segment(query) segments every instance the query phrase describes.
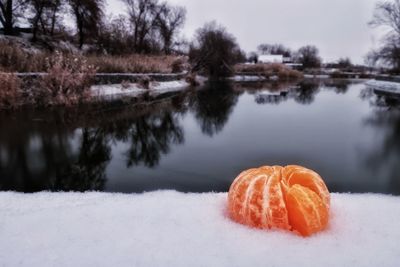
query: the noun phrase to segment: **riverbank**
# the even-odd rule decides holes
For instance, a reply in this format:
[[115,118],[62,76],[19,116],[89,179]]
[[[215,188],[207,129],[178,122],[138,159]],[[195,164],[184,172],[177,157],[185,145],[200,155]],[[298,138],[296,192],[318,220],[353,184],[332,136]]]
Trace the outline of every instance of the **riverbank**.
[[161,191],[152,193],[127,195],[119,194],[89,193],[85,194],[69,193],[46,193],[32,194],[0,193],[0,266],[70,266],[74,265],[119,266],[317,266],[397,266],[400,259],[398,244],[400,233],[397,223],[400,217],[400,198],[381,195],[372,195],[332,194],[331,222],[328,229],[324,232],[306,239],[287,232],[255,230],[232,222],[226,215],[226,194],[185,194],[169,191]]

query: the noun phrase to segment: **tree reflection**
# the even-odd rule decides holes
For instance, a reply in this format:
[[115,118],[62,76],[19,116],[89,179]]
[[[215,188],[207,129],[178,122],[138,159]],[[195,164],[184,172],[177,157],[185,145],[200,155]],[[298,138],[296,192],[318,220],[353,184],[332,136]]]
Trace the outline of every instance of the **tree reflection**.
[[111,158],[111,149],[107,138],[101,130],[102,129],[83,129],[80,148],[78,149],[79,153],[76,162],[73,163],[65,167],[61,174],[56,176],[54,180],[50,181],[50,188],[54,191],[95,191],[99,191],[104,189],[104,186],[107,179],[105,173],[106,167]]
[[309,105],[313,103],[315,99],[315,95],[319,92],[320,84],[318,83],[305,81],[301,83],[300,83],[298,87],[296,89],[294,95],[294,100],[298,103],[299,103],[303,105]]
[[159,162],[162,154],[167,154],[170,150],[170,144],[182,144],[184,141],[184,136],[183,131],[176,117],[170,112],[165,112],[158,115],[152,115],[140,118],[131,124],[129,131],[130,147],[127,153],[128,158],[127,162],[128,168],[142,163],[148,167],[155,167]]
[[140,106],[133,109],[126,109],[118,114],[114,114],[107,122],[102,125],[103,128],[114,142],[123,142],[128,148],[125,152],[127,168],[143,164],[144,166],[152,168],[158,165],[163,154],[169,153],[171,145],[179,145],[184,143],[184,133],[179,121],[180,116],[184,114],[187,110],[185,103],[187,99],[186,97],[179,96],[164,100],[147,105]]
[[383,138],[380,144],[377,139],[378,144],[377,149],[370,152],[365,156],[365,166],[371,170],[376,172],[381,171],[390,179],[388,191],[391,193],[398,194],[400,193],[400,166],[399,162],[400,156],[400,106],[388,108],[377,108],[371,116],[365,120],[365,124],[370,127],[373,127],[383,134]]
[[208,84],[207,88],[198,92],[192,100],[192,109],[203,133],[209,136],[213,136],[221,132],[228,120],[230,115],[238,101],[238,97],[240,93],[233,91],[230,83],[217,82]]
[[350,87],[350,85],[357,83],[346,79],[340,80],[335,79],[331,80],[329,79],[323,83],[323,86],[334,91],[337,94],[346,94],[348,91]]
[[[83,130],[78,151],[74,151],[71,139],[75,136],[71,131],[63,127],[59,128],[55,131],[51,131],[45,127],[39,127],[30,131],[26,129],[17,130],[15,134],[11,136],[1,136],[0,147],[0,152],[3,156],[0,159],[0,190],[13,190],[27,192],[32,192],[45,190],[54,191],[76,191],[99,190],[103,189],[105,180],[105,169],[107,164],[110,159],[110,148],[104,136],[97,131],[87,130]],[[12,142],[9,138],[13,138]]]
[[[123,142],[127,149],[125,153],[128,168],[141,163],[150,168],[158,165],[162,155],[169,152],[171,145],[183,144],[184,140],[183,130],[179,122],[179,117],[187,111],[186,98],[180,97],[167,100],[160,100],[155,103],[144,103],[142,107],[124,108],[111,112],[107,111],[101,115],[92,116],[93,111],[86,113],[74,112],[81,115],[74,120],[69,117],[68,122],[58,120],[60,113],[42,115],[23,113],[21,118],[13,119],[6,117],[0,117],[0,126],[5,130],[0,132],[0,190],[9,190],[27,192],[33,192],[46,190],[53,191],[83,191],[104,190],[107,179],[106,170],[111,158],[113,142]],[[33,118],[42,116],[47,119],[39,122]],[[47,125],[45,121],[52,121]]]
[[0,117],[0,126],[2,130],[0,133],[0,153],[2,156],[0,159],[0,190],[15,190],[28,192],[42,190],[51,190],[47,185],[48,180],[47,177],[55,177],[59,171],[62,165],[70,160],[71,147],[68,141],[72,134],[72,132],[60,126],[55,132],[46,127],[37,127],[38,123],[28,124],[30,123],[20,123],[25,119],[18,116],[15,118]]
[[320,84],[313,81],[304,81],[295,86],[289,86],[282,88],[278,91],[274,91],[267,93],[261,93],[256,95],[255,100],[256,104],[269,104],[278,105],[289,100],[290,99],[294,99],[298,103],[304,105],[308,105],[315,101],[315,95],[319,92]]

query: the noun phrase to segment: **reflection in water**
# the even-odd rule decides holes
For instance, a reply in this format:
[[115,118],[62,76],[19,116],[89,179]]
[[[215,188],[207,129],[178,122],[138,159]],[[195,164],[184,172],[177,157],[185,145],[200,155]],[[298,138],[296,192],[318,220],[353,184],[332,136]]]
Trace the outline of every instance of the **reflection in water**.
[[221,131],[227,122],[234,106],[237,104],[239,93],[233,91],[232,84],[219,82],[208,85],[210,86],[206,90],[202,90],[197,93],[192,100],[192,108],[198,121],[203,133],[211,137]]
[[365,164],[375,175],[387,177],[389,181],[387,188],[388,193],[397,194],[400,189],[400,107],[400,103],[399,99],[388,96],[376,96],[371,88],[367,88],[361,93],[361,98],[368,101],[373,108],[373,113],[364,120],[364,124],[369,127],[375,129],[379,129],[380,135],[383,138],[376,138],[376,142],[379,142],[378,149],[370,151],[364,155],[365,160]]
[[272,90],[269,86],[267,93],[260,93],[255,96],[255,102],[258,104],[273,104],[277,105],[287,101],[290,99],[294,99],[298,103],[304,105],[309,105],[313,103],[317,94],[321,91],[321,88],[324,88],[328,90],[333,90],[337,94],[346,94],[352,82],[347,80],[322,80],[320,81],[306,80],[296,85],[288,84],[284,87],[272,87]]
[[289,98],[288,92],[284,91],[285,92],[276,93],[270,94],[272,93],[266,94],[257,94],[255,97],[255,102],[258,104],[264,105],[265,104],[269,104],[278,105],[288,100]]
[[326,87],[335,91],[335,93],[340,94],[346,94],[348,91],[350,87],[350,85],[356,83],[349,80],[328,80],[323,84],[325,88]]
[[294,86],[285,88],[278,91],[273,90],[268,93],[257,94],[254,101],[258,104],[271,104],[278,105],[289,100],[289,99],[293,99],[298,103],[304,105],[308,105],[313,103],[315,96],[319,91],[321,84],[310,81],[306,81]]
[[318,92],[320,88],[320,84],[315,83],[306,81],[301,83],[300,83],[299,87],[296,89],[294,98],[297,103],[304,105],[309,105],[313,103],[315,98],[315,96]]
[[64,170],[58,175],[55,178],[51,183],[49,189],[53,191],[81,191],[79,192],[88,191],[99,191],[104,190],[104,186],[107,179],[105,172],[107,165],[111,158],[110,154],[111,150],[107,137],[100,129],[83,129],[80,145],[78,152],[77,159],[71,164],[66,166]]
[[49,182],[55,178],[63,166],[71,160],[71,148],[69,139],[73,137],[73,133],[67,129],[61,126],[53,131],[46,127],[35,127],[21,122],[12,118],[4,120],[4,118],[0,120],[0,153],[1,157],[0,166],[0,189],[4,190],[33,191],[49,189]]
[[167,154],[170,149],[170,145],[175,144],[175,145],[184,143],[184,136],[182,128],[179,124],[177,117],[170,112],[163,112],[165,113],[138,118],[138,119],[133,122],[128,122],[123,133],[119,133],[118,136],[124,136],[121,140],[125,140],[130,144],[127,153],[127,165],[130,167],[142,163],[146,166],[151,167],[155,167],[159,162],[162,154]]
[[[92,116],[91,112],[81,114],[76,123],[86,125],[97,125],[97,127],[85,126],[79,130],[71,130],[71,128],[80,128],[80,126],[73,126],[63,120],[59,120],[65,110],[54,112],[49,120],[53,122],[53,127],[48,127],[44,121],[36,120],[35,116],[39,117],[43,114],[35,114],[33,118],[24,112],[22,117],[9,120],[6,116],[0,119],[2,130],[0,136],[0,190],[12,190],[30,192],[45,190],[56,191],[102,191],[107,180],[106,173],[107,166],[112,158],[111,152],[113,144],[119,141],[124,143],[126,147],[127,166],[131,167],[142,163],[146,166],[153,167],[157,165],[162,155],[168,153],[171,145],[183,144],[184,140],[183,128],[179,125],[178,117],[180,113],[184,113],[183,99],[178,97],[173,99],[134,109],[124,109],[112,112],[112,116],[107,118]],[[86,116],[86,120],[81,119]]]
[[[299,84],[273,85],[256,84],[255,86],[220,83],[209,84],[204,88],[195,92],[186,92],[157,99],[152,99],[129,106],[93,107],[86,110],[56,110],[50,113],[24,111],[13,115],[0,113],[0,190],[31,192],[46,190],[55,191],[110,191],[109,181],[117,182],[112,191],[135,192],[135,182],[149,180],[144,188],[173,188],[190,192],[228,189],[234,170],[260,163],[272,161],[293,163],[299,161],[321,169],[327,177],[354,177],[360,168],[370,168],[369,176],[378,175],[387,179],[379,182],[387,189],[368,188],[368,191],[400,194],[400,188],[398,174],[400,170],[400,112],[393,101],[376,97],[372,92],[344,81],[326,81],[315,82],[306,81]],[[328,180],[334,187],[344,191],[364,191],[363,180]],[[364,135],[367,139],[362,145],[362,157],[356,148]],[[332,124],[346,125],[337,133],[333,133],[337,128]],[[351,153],[356,155],[351,160],[351,165],[345,166]],[[350,134],[346,129],[363,134]],[[219,148],[213,151],[217,139]],[[343,116],[342,110],[348,114],[353,116]],[[320,151],[331,151],[327,155]],[[124,181],[118,180],[122,174]],[[128,183],[130,189],[124,189]],[[373,136],[381,136],[379,140]]]

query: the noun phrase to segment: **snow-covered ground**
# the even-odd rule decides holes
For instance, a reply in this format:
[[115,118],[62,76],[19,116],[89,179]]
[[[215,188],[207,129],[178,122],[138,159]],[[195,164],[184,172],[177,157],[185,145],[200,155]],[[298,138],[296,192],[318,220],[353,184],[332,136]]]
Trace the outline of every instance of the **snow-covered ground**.
[[226,194],[185,194],[169,191],[160,191],[151,193],[130,195],[94,193],[80,194],[46,193],[32,194],[0,193],[0,266],[186,266],[320,266],[373,266],[398,267],[400,262],[400,228],[398,224],[400,217],[400,198],[380,195],[367,195],[333,194],[331,220],[328,230],[310,238],[303,238],[288,232],[255,230],[232,222],[226,215]]
[[135,83],[128,84],[122,85],[123,84],[100,85],[95,85],[91,87],[92,93],[95,97],[104,98],[121,98],[127,96],[131,97],[135,97],[139,96],[143,94],[157,95],[165,93],[172,92],[181,91],[188,88],[189,84],[185,81],[181,80],[176,81],[160,82],[151,82],[149,88],[150,89],[145,89],[137,84]]

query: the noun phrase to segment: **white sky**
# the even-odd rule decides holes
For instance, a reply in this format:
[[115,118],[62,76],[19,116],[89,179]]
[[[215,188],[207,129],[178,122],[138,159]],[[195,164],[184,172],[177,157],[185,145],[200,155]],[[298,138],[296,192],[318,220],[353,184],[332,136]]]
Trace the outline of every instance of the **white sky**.
[[[334,61],[341,57],[350,57],[354,63],[363,63],[365,54],[373,47],[379,46],[379,37],[378,30],[370,28],[367,24],[371,20],[376,0],[238,0],[168,0],[168,2],[185,6],[188,12],[187,19],[183,33],[186,38],[190,40],[196,29],[202,26],[207,22],[214,20],[227,27],[228,31],[235,35],[240,45],[246,52],[255,51],[257,46],[261,43],[281,43],[294,49],[307,44],[315,44],[319,49],[324,61]],[[125,11],[124,7],[120,0],[107,0],[109,4],[107,13],[117,14]]]

